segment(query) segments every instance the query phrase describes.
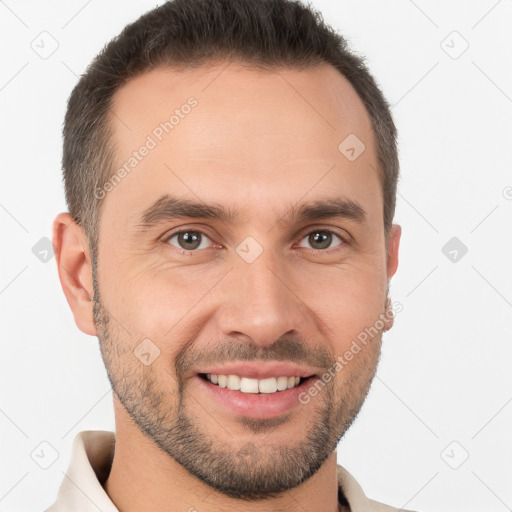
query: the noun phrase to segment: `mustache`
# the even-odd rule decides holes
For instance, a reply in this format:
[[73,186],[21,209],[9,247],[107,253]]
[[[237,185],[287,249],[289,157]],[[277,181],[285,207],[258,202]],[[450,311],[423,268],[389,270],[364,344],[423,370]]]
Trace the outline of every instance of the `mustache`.
[[304,341],[289,337],[281,337],[267,347],[263,347],[252,340],[244,341],[230,339],[210,348],[196,348],[194,343],[184,348],[175,360],[176,375],[179,375],[189,371],[192,367],[226,363],[234,361],[257,361],[261,362],[272,361],[284,361],[292,363],[315,366],[322,369],[328,370],[336,361],[335,355],[323,347],[310,347]]

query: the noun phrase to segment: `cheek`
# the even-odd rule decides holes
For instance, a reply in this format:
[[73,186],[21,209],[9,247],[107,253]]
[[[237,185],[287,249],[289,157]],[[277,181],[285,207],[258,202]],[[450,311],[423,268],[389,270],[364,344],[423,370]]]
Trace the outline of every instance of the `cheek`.
[[210,271],[206,268],[200,271],[189,266],[173,267],[160,264],[156,266],[146,265],[142,268],[140,262],[127,260],[104,272],[106,278],[101,280],[101,294],[103,302],[114,317],[134,337],[145,337],[159,339],[170,337],[173,332],[184,330],[191,313],[203,304],[219,279],[218,271]]
[[308,278],[309,284],[302,286],[309,307],[321,321],[327,337],[332,340],[333,348],[336,352],[344,351],[358,335],[375,324],[384,310],[385,294],[385,281],[375,267],[366,269],[346,266],[342,268],[331,269],[327,272],[309,273]]
[[[172,265],[159,257],[155,257],[153,262],[141,264],[140,258],[112,252],[104,264],[100,278],[102,300],[115,319],[130,335],[136,345],[146,338],[152,340],[170,359],[181,351],[186,343],[192,340],[220,303],[219,294],[227,293],[225,287],[229,279],[223,282],[223,277],[230,269],[230,265],[222,265],[217,262],[201,265]],[[379,253],[348,256],[344,263],[335,265],[305,263],[291,264],[287,271],[287,282],[311,310],[313,315],[308,322],[310,329],[315,321],[314,315],[320,319],[319,329],[323,329],[326,339],[336,338],[336,343],[348,343],[363,330],[374,323],[382,311],[385,297],[385,273]]]

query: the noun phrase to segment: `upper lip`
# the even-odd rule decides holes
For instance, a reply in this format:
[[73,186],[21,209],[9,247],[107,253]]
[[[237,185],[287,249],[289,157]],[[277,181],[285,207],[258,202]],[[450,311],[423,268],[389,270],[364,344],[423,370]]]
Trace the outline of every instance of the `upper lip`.
[[224,365],[211,366],[198,370],[197,373],[205,374],[228,375],[236,375],[249,378],[260,379],[283,376],[290,377],[294,376],[299,377],[309,377],[317,373],[314,369],[298,366],[293,364],[275,361],[277,362],[267,362],[263,363],[247,362],[232,363]]

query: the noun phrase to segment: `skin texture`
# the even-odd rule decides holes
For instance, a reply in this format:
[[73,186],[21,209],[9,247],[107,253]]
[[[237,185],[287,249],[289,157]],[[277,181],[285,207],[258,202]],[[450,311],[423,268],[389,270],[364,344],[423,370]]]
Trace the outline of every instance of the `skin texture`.
[[[298,404],[285,416],[261,420],[238,417],[206,396],[194,371],[206,361],[279,360],[314,367],[319,376],[350,348],[353,339],[384,315],[388,280],[396,273],[401,229],[394,224],[387,245],[384,237],[382,199],[374,137],[365,108],[348,81],[328,64],[305,70],[264,71],[226,62],[186,71],[155,69],[128,82],[114,97],[112,125],[118,167],[122,166],[153,130],[193,96],[198,104],[103,198],[97,268],[94,274],[85,234],[66,212],[58,215],[54,223],[54,241],[61,284],[80,330],[97,337],[114,392],[116,447],[112,469],[104,488],[121,511],[188,510],[284,511],[288,510],[337,511],[336,445],[362,406],[379,361],[382,330],[306,405]],[[141,232],[141,214],[166,193],[202,203],[217,203],[240,213],[237,222],[202,219],[170,219]],[[367,212],[364,223],[342,217],[300,222],[284,215],[290,206],[340,196],[356,202]],[[355,161],[349,161],[337,148],[349,134],[356,134],[367,148]],[[183,229],[205,233],[199,249],[185,251],[175,233]],[[145,338],[160,350],[159,356],[147,367],[133,353]],[[250,235],[264,251],[250,264],[235,250]],[[325,249],[308,234],[328,229],[335,234]]]

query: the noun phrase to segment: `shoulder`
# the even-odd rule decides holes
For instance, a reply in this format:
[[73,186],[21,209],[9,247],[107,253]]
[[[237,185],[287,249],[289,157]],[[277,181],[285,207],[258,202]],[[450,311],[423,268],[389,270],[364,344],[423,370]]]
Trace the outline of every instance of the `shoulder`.
[[338,464],[337,468],[338,486],[339,484],[340,511],[361,512],[412,512],[412,511],[387,505],[368,498],[359,484],[353,476],[343,467]]

